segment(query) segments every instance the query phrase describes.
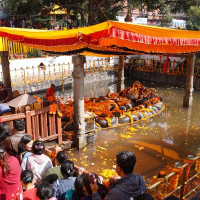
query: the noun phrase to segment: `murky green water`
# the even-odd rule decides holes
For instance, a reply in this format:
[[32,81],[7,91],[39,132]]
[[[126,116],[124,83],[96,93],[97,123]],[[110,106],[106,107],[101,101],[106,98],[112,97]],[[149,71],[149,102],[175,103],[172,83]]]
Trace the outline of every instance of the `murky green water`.
[[[70,152],[70,158],[74,160],[76,164],[92,172],[98,173],[105,169],[113,169],[113,165],[117,152],[124,150],[132,151],[136,154],[137,160],[135,168],[135,173],[141,174],[143,176],[148,180],[157,175],[160,170],[164,170],[169,173],[171,167],[173,167],[174,163],[178,161],[182,162],[184,158],[186,158],[188,154],[196,154],[197,150],[200,146],[200,128],[199,130],[200,122],[199,123],[200,115],[199,110],[200,91],[195,91],[192,109],[187,109],[182,107],[184,92],[184,88],[171,88],[146,84],[144,82],[144,85],[149,87],[156,92],[159,96],[163,98],[163,101],[166,105],[166,109],[161,114],[142,122],[136,123],[131,125],[101,130],[98,133],[97,139],[95,143],[89,145],[84,149],[78,151],[74,150]],[[105,85],[107,87],[109,85],[100,83],[95,86],[101,91],[106,90],[101,88]],[[112,92],[115,92],[116,88],[115,83],[110,83],[109,87]],[[122,139],[124,135],[128,135],[130,138],[126,139]],[[127,87],[130,83],[126,83]]]

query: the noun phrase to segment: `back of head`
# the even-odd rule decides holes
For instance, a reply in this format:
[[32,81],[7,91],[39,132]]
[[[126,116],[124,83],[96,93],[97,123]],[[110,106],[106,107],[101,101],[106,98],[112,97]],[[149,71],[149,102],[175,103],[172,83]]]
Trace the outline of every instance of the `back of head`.
[[134,167],[136,162],[136,157],[134,153],[130,151],[122,151],[118,153],[117,156],[117,165],[122,169],[125,174],[129,174],[129,173],[133,172]]
[[33,175],[32,171],[28,170],[24,170],[23,172],[22,170],[20,177],[21,181],[25,184],[32,183],[33,179]]
[[54,192],[54,191],[52,187],[51,187],[49,183],[43,183],[39,184],[37,188],[37,192],[36,194],[40,199],[41,200],[47,200],[51,198],[52,196],[53,198]]
[[22,131],[25,130],[25,121],[22,119],[16,119],[18,120],[14,120],[13,123],[14,129],[18,131]]
[[92,195],[92,191],[90,185],[90,181],[88,175],[89,174],[84,174],[83,181],[83,186],[85,186],[85,190],[86,189],[88,194],[91,195]]
[[0,123],[0,143],[3,142],[5,138],[9,137],[11,132],[11,129],[8,123],[5,122],[1,122],[3,123]]
[[179,200],[179,198],[175,196],[172,196],[165,198],[165,200]]
[[41,141],[37,140],[35,141],[34,142],[32,148],[33,153],[37,155],[39,155],[43,154],[45,147],[44,148],[44,143]]
[[11,169],[10,168],[9,164],[8,163],[9,156],[6,150],[6,149],[3,144],[0,144],[0,165],[2,169],[2,173],[3,177],[5,177],[9,174]]
[[85,175],[86,174],[82,174],[78,176],[77,176],[75,181],[75,185],[74,183],[76,193],[79,195],[79,199],[80,198],[84,196],[83,189],[83,178]]
[[61,165],[65,159],[66,161],[68,157],[68,153],[64,151],[61,151],[57,153],[56,158]]
[[68,178],[72,176],[73,176],[74,170],[74,163],[72,161],[68,160],[64,160],[61,166],[61,172],[64,178]]
[[153,200],[154,198],[149,194],[145,193],[140,195],[135,199],[138,200]]

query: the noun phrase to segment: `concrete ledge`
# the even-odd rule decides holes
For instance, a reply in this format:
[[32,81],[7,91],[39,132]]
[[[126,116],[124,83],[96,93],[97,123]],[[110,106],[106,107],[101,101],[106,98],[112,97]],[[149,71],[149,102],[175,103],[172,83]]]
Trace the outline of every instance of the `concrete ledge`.
[[[13,92],[14,90],[18,90],[20,94],[24,93],[25,90],[28,93],[39,93],[46,92],[47,88],[49,88],[52,83],[55,84],[57,89],[62,88],[62,79],[56,79],[54,80],[50,80],[42,82],[40,82],[32,84],[26,84],[17,86],[13,86],[12,88]],[[105,72],[96,72],[91,74],[87,74],[84,81],[85,83],[86,84],[101,81],[111,80],[115,80],[117,77],[117,72],[115,71],[107,71]],[[73,84],[73,78],[69,77],[71,78],[68,78],[64,79],[64,85],[65,89],[67,88],[71,88]]]

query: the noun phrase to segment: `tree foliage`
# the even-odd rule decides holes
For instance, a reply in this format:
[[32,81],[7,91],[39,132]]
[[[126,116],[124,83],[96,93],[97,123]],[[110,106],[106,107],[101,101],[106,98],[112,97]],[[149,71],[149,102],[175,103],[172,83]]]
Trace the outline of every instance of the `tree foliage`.
[[8,16],[20,16],[29,17],[31,15],[38,14],[43,6],[46,5],[46,6],[50,6],[52,2],[51,0],[50,1],[46,0],[6,0],[5,7],[5,11]]
[[[107,20],[107,18],[110,20],[116,20],[116,15],[117,17],[119,11],[125,7],[125,0],[63,0],[6,0],[6,13],[10,16],[23,16],[28,17],[31,15],[35,15],[41,12],[42,8],[52,8],[54,4],[60,4],[67,9],[68,16],[68,27],[74,27],[74,22],[76,26],[84,26],[96,24]],[[200,7],[200,0],[128,0],[128,5],[132,8],[137,8],[142,9],[145,5],[148,11],[152,11],[159,10],[159,13],[162,17],[162,26],[168,26],[172,19],[172,14],[177,13],[184,13],[187,18],[188,16],[188,28],[195,30],[199,30],[199,16],[198,7]],[[97,5],[96,1],[97,1],[101,8]],[[101,9],[104,11],[102,13]]]
[[187,29],[192,30],[198,30],[199,32],[200,28],[200,8],[196,6],[191,6],[187,13]]

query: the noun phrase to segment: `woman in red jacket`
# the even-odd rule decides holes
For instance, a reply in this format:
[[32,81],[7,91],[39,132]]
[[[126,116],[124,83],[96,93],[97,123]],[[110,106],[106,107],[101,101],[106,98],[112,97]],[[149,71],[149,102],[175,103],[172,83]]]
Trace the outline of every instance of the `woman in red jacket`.
[[5,200],[12,199],[12,194],[14,194],[22,192],[22,190],[20,180],[20,176],[21,172],[19,163],[18,159],[12,156],[11,155],[10,157],[5,148],[1,143],[0,146],[0,198],[1,200]]

